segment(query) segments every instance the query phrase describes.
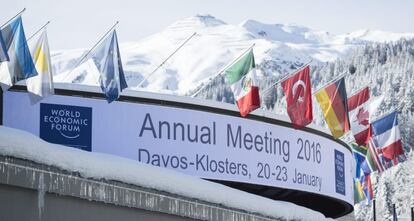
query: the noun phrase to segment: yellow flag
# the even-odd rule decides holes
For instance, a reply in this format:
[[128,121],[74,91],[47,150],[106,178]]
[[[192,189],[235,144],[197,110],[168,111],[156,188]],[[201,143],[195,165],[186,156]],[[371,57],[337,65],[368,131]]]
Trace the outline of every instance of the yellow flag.
[[46,29],[45,29],[35,44],[31,48],[31,52],[32,56],[38,75],[30,78],[26,80],[27,89],[30,95],[31,101],[33,104],[48,96],[54,94],[53,77],[51,62],[50,54]]

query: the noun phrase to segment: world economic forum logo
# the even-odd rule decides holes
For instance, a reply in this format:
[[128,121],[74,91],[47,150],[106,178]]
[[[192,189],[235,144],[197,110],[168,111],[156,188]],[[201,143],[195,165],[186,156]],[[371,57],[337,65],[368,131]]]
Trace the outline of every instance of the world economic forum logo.
[[92,108],[86,107],[63,105],[40,103],[40,137],[49,142],[70,146],[84,150],[91,151],[92,131]]
[[337,193],[344,195],[346,194],[345,183],[345,164],[344,153],[335,149],[334,155],[335,165],[335,189]]

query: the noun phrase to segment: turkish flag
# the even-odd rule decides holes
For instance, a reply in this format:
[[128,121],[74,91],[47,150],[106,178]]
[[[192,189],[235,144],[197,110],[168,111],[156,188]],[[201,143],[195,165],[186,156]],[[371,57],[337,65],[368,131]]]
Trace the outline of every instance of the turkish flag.
[[295,74],[291,76],[282,82],[282,86],[286,97],[287,105],[287,111],[293,125],[297,129],[301,128],[311,123],[313,119],[312,106],[312,99],[311,86],[309,74],[309,66],[307,66]]

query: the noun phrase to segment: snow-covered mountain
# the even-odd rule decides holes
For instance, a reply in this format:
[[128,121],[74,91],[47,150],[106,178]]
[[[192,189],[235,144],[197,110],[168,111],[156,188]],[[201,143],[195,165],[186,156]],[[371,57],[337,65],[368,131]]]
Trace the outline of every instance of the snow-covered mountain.
[[[268,70],[263,73],[259,71],[259,76],[271,74],[275,76],[288,73],[311,59],[316,63],[329,61],[333,61],[348,54],[357,47],[370,42],[382,42],[414,37],[414,34],[405,34],[366,30],[342,35],[334,35],[327,32],[314,30],[306,27],[296,25],[264,24],[257,21],[249,20],[243,22],[239,25],[228,24],[210,15],[198,15],[177,21],[160,32],[135,42],[120,43],[122,60],[128,84],[133,89],[183,95],[193,90],[199,85],[206,82],[253,43],[255,44],[254,51],[257,65],[269,66]],[[86,84],[97,84],[98,77],[94,65],[88,62],[72,70],[75,65],[87,49],[75,49],[77,50],[58,51],[52,52],[52,59],[56,82],[70,82]],[[148,77],[150,73],[194,32],[198,33],[157,71]],[[136,87],[146,76],[148,78],[140,88]],[[123,33],[118,33],[121,40]]]

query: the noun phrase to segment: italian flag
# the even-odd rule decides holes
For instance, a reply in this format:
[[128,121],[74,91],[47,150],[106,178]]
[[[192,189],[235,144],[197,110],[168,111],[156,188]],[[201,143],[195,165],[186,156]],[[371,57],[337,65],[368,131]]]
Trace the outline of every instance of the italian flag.
[[259,90],[257,86],[257,82],[255,74],[255,63],[254,59],[253,50],[250,51],[228,68],[226,69],[225,74],[227,82],[229,83],[233,92],[234,96],[237,101],[237,105],[239,109],[241,116],[245,117],[248,114],[252,111],[260,107],[260,103]]

